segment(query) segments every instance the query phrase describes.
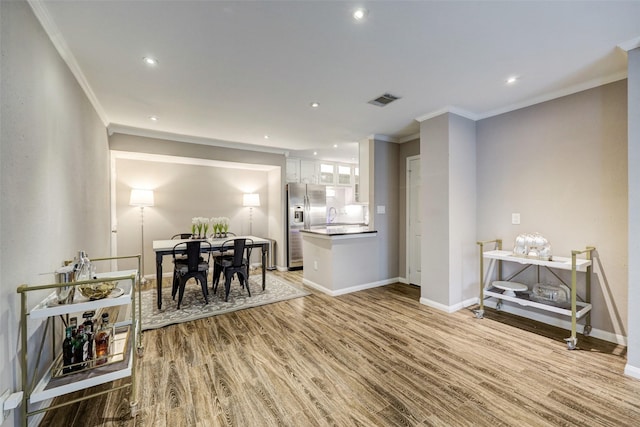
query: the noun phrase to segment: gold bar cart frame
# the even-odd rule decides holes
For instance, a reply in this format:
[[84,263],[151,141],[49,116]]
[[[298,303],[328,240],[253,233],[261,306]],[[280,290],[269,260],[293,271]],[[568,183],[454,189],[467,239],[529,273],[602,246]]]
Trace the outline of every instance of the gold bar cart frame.
[[[22,415],[21,425],[25,427],[28,425],[28,418],[41,413],[93,398],[108,393],[130,387],[130,407],[132,417],[137,413],[136,389],[136,369],[137,357],[143,354],[141,319],[141,254],[136,255],[95,258],[91,258],[90,262],[105,261],[112,261],[130,259],[137,259],[137,273],[127,276],[110,276],[97,279],[64,283],[56,283],[30,286],[25,284],[20,285],[17,290],[21,297],[21,381],[23,392],[21,409]],[[29,411],[29,400],[34,388],[35,380],[38,374],[38,368],[45,343],[45,339],[50,321],[55,322],[54,318],[47,318],[43,336],[38,349],[38,354],[31,384],[29,383],[28,366],[28,338],[27,323],[29,314],[28,305],[28,292],[53,289],[73,284],[73,286],[103,282],[105,279],[114,280],[131,280],[132,291],[131,296],[131,331],[133,338],[131,350],[132,354],[131,379],[129,383],[53,405],[48,407]],[[55,343],[56,327],[51,327],[52,349],[52,362],[56,356]]]
[[[588,246],[583,250],[572,250],[571,255],[571,335],[565,341],[569,350],[575,349],[577,345],[577,267],[577,256],[584,254],[586,260],[592,261],[592,253],[596,248],[592,246]],[[480,272],[479,283],[479,308],[473,311],[478,319],[484,318],[484,295],[485,285],[484,252],[485,245],[494,244],[494,250],[502,250],[502,239],[493,239],[495,240],[477,241],[479,248],[479,268]],[[592,262],[586,267],[585,288],[585,302],[591,303],[591,290]],[[588,311],[585,315],[585,325],[583,334],[588,336],[591,331],[590,316],[592,311]],[[497,260],[497,280],[503,280],[502,267],[502,260]],[[511,279],[534,264],[530,264],[510,276],[507,280]],[[560,278],[550,267],[543,266],[548,270],[557,278],[562,281]]]

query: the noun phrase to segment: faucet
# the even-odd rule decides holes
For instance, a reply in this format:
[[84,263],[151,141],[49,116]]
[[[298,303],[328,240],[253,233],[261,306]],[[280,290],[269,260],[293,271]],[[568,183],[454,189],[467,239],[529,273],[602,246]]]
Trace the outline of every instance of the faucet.
[[337,215],[337,211],[335,207],[330,207],[329,210],[328,217],[329,223],[333,223],[335,220]]

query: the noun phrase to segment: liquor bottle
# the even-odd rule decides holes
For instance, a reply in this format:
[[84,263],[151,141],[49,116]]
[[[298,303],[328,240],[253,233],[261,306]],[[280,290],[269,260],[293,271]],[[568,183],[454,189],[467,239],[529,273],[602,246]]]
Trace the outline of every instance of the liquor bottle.
[[83,321],[84,330],[86,337],[85,345],[86,347],[86,353],[84,356],[84,360],[89,368],[92,365],[94,357],[94,347],[93,343],[94,339],[94,321],[93,316],[95,315],[95,311],[90,311],[83,313],[84,323]]
[[72,327],[68,326],[66,329],[65,338],[62,345],[63,349],[63,374],[71,373],[72,369],[70,365],[72,365],[74,361],[73,355],[72,334]]
[[69,321],[69,326],[71,330],[71,352],[72,354],[70,371],[75,371],[79,368],[75,364],[79,361],[76,357],[76,350],[78,337],[77,336],[77,317],[72,317]]
[[111,329],[109,326],[109,317],[108,313],[102,313],[102,322],[99,330],[96,335],[95,342],[95,352],[96,356],[95,363],[97,365],[101,365],[106,363],[108,359],[109,353],[109,348],[111,341]]
[[73,348],[74,352],[74,370],[80,370],[85,367],[84,358],[84,348],[86,337],[84,333],[84,329],[83,325],[79,325],[77,330],[75,343]]

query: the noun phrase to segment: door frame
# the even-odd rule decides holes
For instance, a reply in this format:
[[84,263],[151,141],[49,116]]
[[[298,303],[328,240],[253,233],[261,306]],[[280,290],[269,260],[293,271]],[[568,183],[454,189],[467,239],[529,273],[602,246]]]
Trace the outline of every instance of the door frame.
[[[411,211],[410,206],[411,194],[410,171],[410,162],[416,160],[420,161],[421,155],[414,155],[406,158],[406,207],[405,212],[406,216],[405,221],[406,226],[405,231],[405,271],[407,283],[411,284],[410,275],[410,246],[412,240],[410,234],[410,219]],[[421,283],[416,286],[422,286]]]

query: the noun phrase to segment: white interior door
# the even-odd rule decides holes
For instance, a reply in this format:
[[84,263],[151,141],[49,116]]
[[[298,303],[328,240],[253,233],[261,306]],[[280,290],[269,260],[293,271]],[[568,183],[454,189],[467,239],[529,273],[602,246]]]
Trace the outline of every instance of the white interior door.
[[421,220],[422,216],[421,199],[420,156],[412,156],[407,159],[407,187],[408,191],[407,200],[408,207],[407,230],[407,263],[408,279],[411,284],[421,286]]

